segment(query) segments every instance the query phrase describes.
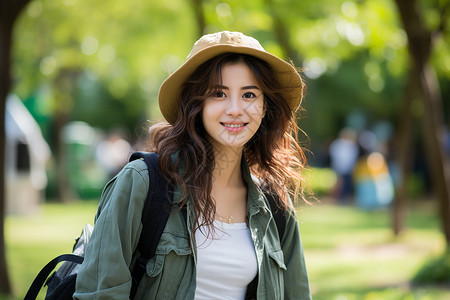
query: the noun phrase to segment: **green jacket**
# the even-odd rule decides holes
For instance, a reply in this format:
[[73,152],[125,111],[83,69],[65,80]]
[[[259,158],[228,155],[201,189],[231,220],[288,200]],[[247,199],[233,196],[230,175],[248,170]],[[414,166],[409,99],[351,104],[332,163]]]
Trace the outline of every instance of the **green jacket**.
[[[94,231],[85,251],[85,259],[78,274],[74,299],[128,299],[132,283],[130,269],[137,256],[134,252],[137,246],[142,228],[141,215],[149,186],[149,178],[147,168],[143,161],[137,160],[130,163],[113,179],[107,184],[103,192],[97,213]],[[283,299],[311,299],[309,284],[297,220],[294,213],[288,217],[284,236],[280,246],[276,225],[263,195],[253,182],[247,165],[243,164],[244,178],[248,185],[248,206],[249,226],[257,255],[259,277],[258,281],[257,298],[270,300]],[[170,214],[156,251],[156,256],[147,262],[146,272],[139,286],[135,299],[165,299],[194,299],[196,283],[196,249],[192,240],[190,230],[195,219],[194,209],[191,200],[187,204],[187,221],[179,212]],[[173,201],[179,203],[181,196],[181,188],[176,186]]]

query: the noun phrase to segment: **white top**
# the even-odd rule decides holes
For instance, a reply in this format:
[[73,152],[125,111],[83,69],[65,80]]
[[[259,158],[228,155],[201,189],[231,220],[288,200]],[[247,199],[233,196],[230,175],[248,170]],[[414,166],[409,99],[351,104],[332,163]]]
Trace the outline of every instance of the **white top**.
[[214,223],[215,228],[214,239],[212,232],[207,239],[206,227],[202,227],[203,231],[199,229],[195,231],[195,236],[197,247],[197,285],[195,295],[195,300],[230,299],[236,300],[245,298],[247,286],[254,278],[257,273],[257,260],[251,235],[246,223],[237,223],[229,224],[216,221]]

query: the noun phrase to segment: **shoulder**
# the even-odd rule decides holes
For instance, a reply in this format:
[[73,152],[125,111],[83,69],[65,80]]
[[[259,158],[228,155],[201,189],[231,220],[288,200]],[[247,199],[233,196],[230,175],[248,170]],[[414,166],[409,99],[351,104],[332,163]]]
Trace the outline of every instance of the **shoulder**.
[[129,162],[124,166],[123,170],[131,172],[143,173],[148,171],[147,166],[143,160],[141,159],[136,159],[134,160]]
[[130,162],[124,166],[120,172],[106,184],[103,190],[97,215],[108,203],[123,203],[124,206],[128,202],[130,198],[141,199],[145,199],[145,196],[149,188],[149,179],[147,166],[144,161],[139,159]]
[[149,177],[148,174],[148,170],[147,166],[144,161],[140,159],[136,159],[126,164],[118,174],[110,181],[121,182],[137,182],[142,181],[148,186]]
[[146,193],[149,187],[149,171],[145,162],[140,159],[136,159],[126,164],[123,168],[117,175],[115,181],[115,185],[126,186],[130,186],[140,192]]

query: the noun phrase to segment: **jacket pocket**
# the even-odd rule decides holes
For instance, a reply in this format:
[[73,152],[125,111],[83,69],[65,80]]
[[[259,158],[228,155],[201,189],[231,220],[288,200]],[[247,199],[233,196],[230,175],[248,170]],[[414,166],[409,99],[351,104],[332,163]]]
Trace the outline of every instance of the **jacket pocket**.
[[[191,250],[188,237],[184,233],[168,232],[164,232],[161,237],[160,242],[159,242],[155,253],[155,257],[149,260],[146,267],[147,275],[151,277],[154,277],[159,275],[165,266],[166,256],[171,255],[169,256],[175,255],[170,259],[175,261],[180,260],[186,259],[186,256],[192,255],[192,250]],[[173,268],[172,264],[165,267],[169,268],[167,269]]]
[[273,300],[283,299],[284,289],[284,271],[286,270],[286,266],[284,262],[284,258],[282,250],[268,251],[268,260],[269,266],[268,273],[265,277],[267,290],[266,289],[268,299],[275,299]]
[[159,243],[157,247],[155,256],[147,262],[146,269],[146,281],[144,289],[142,292],[145,299],[178,299],[177,296],[181,290],[186,295],[189,291],[190,283],[194,277],[194,265],[192,253],[190,246],[189,239],[184,235],[165,231],[162,235]]
[[277,267],[282,270],[286,270],[287,269],[284,262],[284,256],[282,250],[280,250],[282,249],[270,252],[269,251],[269,256]]

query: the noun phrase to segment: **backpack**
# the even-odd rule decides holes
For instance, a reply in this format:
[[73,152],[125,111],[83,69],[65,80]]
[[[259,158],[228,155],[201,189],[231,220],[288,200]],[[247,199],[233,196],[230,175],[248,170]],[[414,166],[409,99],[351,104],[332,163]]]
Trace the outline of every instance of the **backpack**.
[[[137,248],[141,254],[131,272],[132,278],[132,287],[130,293],[130,299],[133,299],[136,293],[138,285],[144,274],[147,261],[155,255],[156,248],[170,213],[170,209],[173,195],[172,188],[164,178],[158,166],[158,155],[155,153],[141,152],[136,152],[131,155],[130,160],[140,159],[144,160],[147,165],[149,172],[150,185],[143,211],[141,220],[142,220],[143,227]],[[34,280],[27,293],[24,300],[34,300],[44,284],[48,287],[45,300],[71,300],[75,290],[76,277],[80,266],[84,259],[84,247],[88,242],[94,227],[88,224],[83,227],[82,233],[75,243],[72,254],[64,254],[57,257],[50,261],[47,265],[43,267]],[[60,262],[64,263],[49,277],[49,275]]]

